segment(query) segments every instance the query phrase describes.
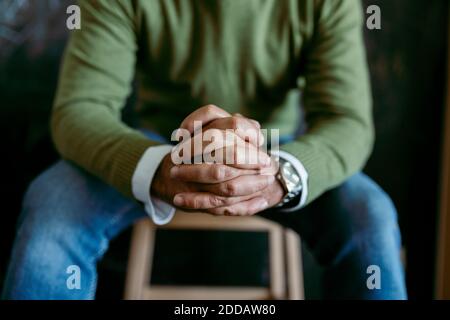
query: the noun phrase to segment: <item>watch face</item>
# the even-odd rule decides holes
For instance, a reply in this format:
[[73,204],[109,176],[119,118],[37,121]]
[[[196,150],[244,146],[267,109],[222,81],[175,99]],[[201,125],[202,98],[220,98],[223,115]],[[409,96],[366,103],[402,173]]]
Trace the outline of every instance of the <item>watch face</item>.
[[301,187],[300,178],[297,172],[290,162],[285,162],[281,165],[281,169],[280,172],[285,182],[288,192],[298,189]]

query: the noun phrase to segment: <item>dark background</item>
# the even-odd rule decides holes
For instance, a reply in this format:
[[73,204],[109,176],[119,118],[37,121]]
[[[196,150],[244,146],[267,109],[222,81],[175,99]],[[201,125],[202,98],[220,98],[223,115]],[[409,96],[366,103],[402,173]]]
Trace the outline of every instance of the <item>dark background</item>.
[[[404,244],[407,251],[407,279],[410,298],[431,298],[433,291],[434,265],[441,126],[445,85],[448,0],[413,1],[409,0],[364,0],[365,8],[371,4],[379,4],[382,14],[382,30],[366,31],[366,41],[372,80],[377,138],[374,152],[364,171],[374,179],[391,195],[398,209]],[[28,183],[41,171],[58,159],[49,137],[48,120],[56,85],[60,60],[68,32],[65,26],[65,8],[74,1],[52,1],[48,0],[28,1],[0,0],[0,102],[1,172],[0,273],[0,289],[2,283],[11,248],[23,193]],[[112,248],[100,265],[99,298],[121,297],[123,285],[129,239],[129,230],[112,243]],[[314,292],[316,277],[307,277],[307,296],[313,298],[320,296],[320,290]],[[202,237],[197,235],[197,240],[201,243]],[[23,7],[17,7],[17,3],[23,3]],[[306,266],[306,272],[313,269]]]

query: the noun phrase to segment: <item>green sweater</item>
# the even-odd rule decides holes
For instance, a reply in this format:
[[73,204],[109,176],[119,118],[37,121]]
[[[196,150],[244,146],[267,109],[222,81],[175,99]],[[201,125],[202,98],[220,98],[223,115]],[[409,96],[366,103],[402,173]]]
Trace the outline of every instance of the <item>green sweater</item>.
[[142,127],[150,128],[168,137],[187,115],[197,108],[207,104],[214,104],[230,112],[239,112],[263,123],[266,128],[279,128],[282,134],[295,132],[300,106],[297,92],[301,91],[308,131],[302,137],[280,148],[299,158],[309,175],[307,204],[325,191],[341,183],[348,177],[362,168],[370,153],[373,142],[373,128],[371,112],[371,95],[362,32],[362,9],[358,0],[204,0],[80,0],[82,29],[73,32],[65,53],[52,119],[52,135],[57,148],[63,158],[72,161],[131,197],[131,179],[138,161],[147,148],[158,144],[122,122],[121,112],[131,91],[133,80],[137,78],[139,97],[136,109]]

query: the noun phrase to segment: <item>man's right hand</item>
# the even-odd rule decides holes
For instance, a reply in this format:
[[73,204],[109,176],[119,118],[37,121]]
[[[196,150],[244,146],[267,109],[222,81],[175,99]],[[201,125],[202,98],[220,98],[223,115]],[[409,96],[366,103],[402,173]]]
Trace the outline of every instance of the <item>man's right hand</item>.
[[[151,194],[177,207],[181,207],[174,198],[176,194],[198,192],[202,193],[205,197],[202,198],[202,205],[205,209],[209,209],[228,206],[253,198],[254,194],[263,190],[273,183],[274,179],[274,175],[260,175],[260,169],[242,169],[222,164],[204,164],[182,165],[182,170],[172,163],[170,153],[163,160],[154,177],[151,189]],[[204,205],[205,199],[208,199],[208,205]]]

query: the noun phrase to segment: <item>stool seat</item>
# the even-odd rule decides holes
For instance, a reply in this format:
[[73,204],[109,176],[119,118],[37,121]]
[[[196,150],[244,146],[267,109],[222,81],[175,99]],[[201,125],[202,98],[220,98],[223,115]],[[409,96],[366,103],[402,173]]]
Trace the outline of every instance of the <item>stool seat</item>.
[[[138,300],[147,299],[162,300],[182,300],[187,299],[191,300],[200,299],[208,300],[285,299],[299,300],[304,299],[303,279],[300,238],[294,231],[284,228],[278,224],[258,216],[239,217],[217,216],[201,213],[188,213],[178,210],[170,223],[163,226],[157,226],[148,218],[139,221],[134,225],[130,251],[125,289],[125,299]],[[157,229],[200,230],[222,230],[268,232],[270,280],[268,287],[247,287],[187,286],[165,285],[155,285],[151,284],[150,278],[156,241],[155,237]]]

